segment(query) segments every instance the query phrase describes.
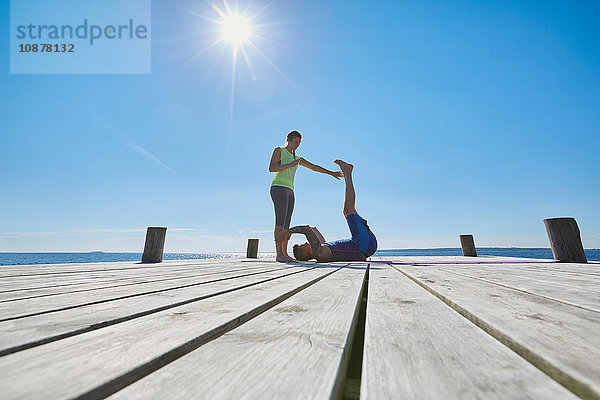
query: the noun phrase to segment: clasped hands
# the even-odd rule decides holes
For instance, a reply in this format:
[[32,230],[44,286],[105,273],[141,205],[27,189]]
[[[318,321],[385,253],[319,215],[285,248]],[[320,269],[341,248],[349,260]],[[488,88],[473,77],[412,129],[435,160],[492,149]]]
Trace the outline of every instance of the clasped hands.
[[289,240],[292,234],[295,233],[302,233],[306,235],[306,232],[311,232],[312,230],[310,226],[308,225],[301,225],[293,228],[293,230],[287,229],[284,228],[278,235],[278,241],[285,241]]

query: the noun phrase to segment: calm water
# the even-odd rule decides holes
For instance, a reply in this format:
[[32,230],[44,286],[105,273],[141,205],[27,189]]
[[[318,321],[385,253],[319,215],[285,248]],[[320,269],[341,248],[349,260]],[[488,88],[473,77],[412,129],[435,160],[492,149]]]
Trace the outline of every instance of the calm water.
[[[110,262],[127,261],[140,261],[143,253],[124,253],[93,252],[89,253],[0,253],[0,265],[58,264],[75,263]],[[547,248],[477,248],[478,255],[548,259],[553,259],[551,250]],[[435,249],[416,249],[382,250],[375,252],[376,256],[459,256],[463,254],[460,248],[439,248]],[[163,259],[168,260],[191,259],[204,259],[227,258],[244,257],[245,253],[165,253]],[[586,256],[589,261],[600,261],[600,249],[586,249]]]
[[[0,253],[0,265],[19,265],[42,264],[57,264],[80,263],[109,262],[132,261],[141,261],[142,253],[121,253],[99,252],[91,252],[89,253]],[[211,259],[240,257],[245,256],[245,253],[216,253],[212,254],[204,253],[165,253],[162,260],[197,259]]]

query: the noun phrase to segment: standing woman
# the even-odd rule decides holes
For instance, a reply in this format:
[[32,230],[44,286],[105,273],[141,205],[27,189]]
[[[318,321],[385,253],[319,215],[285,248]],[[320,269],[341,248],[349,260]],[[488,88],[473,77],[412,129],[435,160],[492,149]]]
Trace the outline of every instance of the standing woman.
[[288,239],[283,234],[284,230],[289,228],[295,200],[294,193],[294,177],[299,164],[314,171],[330,175],[337,179],[343,176],[342,171],[331,171],[317,165],[311,163],[296,154],[296,150],[299,146],[303,136],[297,131],[293,130],[287,134],[287,141],[286,146],[275,148],[270,161],[269,172],[275,172],[275,176],[271,184],[270,193],[275,209],[275,228],[274,233],[276,252],[276,260],[280,262],[296,261],[287,255],[287,245]]

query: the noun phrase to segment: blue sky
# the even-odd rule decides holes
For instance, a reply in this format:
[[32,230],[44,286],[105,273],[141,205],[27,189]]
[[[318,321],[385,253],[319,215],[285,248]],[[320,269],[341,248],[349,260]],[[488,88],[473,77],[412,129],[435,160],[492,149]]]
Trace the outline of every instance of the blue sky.
[[[585,248],[600,248],[600,40],[600,6],[597,2],[313,1],[238,2],[239,10],[260,11],[251,22],[262,36],[251,39],[262,54],[248,46],[251,70],[241,56],[237,61],[232,109],[232,50],[225,42],[201,53],[215,37],[218,24],[199,16],[218,17],[210,2],[153,0],[152,5],[152,72],[148,75],[10,75],[9,35],[0,42],[0,115],[2,122],[0,153],[0,251],[142,251],[146,226],[168,226],[165,252],[244,251],[247,237],[259,237],[261,251],[273,251],[272,234],[274,219],[269,187],[272,177],[267,168],[273,147],[284,144],[285,133],[295,128],[305,136],[297,152],[310,161],[332,169],[335,157],[354,162],[357,208],[379,238],[380,248],[460,247],[459,234],[472,233],[478,246],[549,247],[542,219],[569,215],[577,218]],[[316,224],[328,240],[350,236],[341,213],[344,183],[300,167],[296,176],[296,206],[291,224]],[[9,1],[0,4],[0,26],[9,32]],[[223,1],[213,2],[223,10]]]

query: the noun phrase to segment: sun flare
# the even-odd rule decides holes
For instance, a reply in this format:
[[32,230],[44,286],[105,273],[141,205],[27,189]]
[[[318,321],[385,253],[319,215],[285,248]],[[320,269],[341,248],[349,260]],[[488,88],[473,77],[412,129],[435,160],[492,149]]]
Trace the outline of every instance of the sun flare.
[[240,15],[232,14],[224,17],[221,23],[221,29],[222,38],[229,43],[236,49],[249,40],[251,33],[250,21],[245,17]]
[[[301,90],[297,86],[265,52],[263,46],[270,45],[282,46],[284,44],[274,38],[277,27],[284,23],[280,21],[265,21],[266,12],[273,4],[272,0],[249,0],[244,8],[238,8],[238,0],[231,5],[232,0],[205,0],[209,6],[207,11],[201,12],[190,10],[183,10],[192,15],[210,23],[201,25],[207,28],[199,31],[200,36],[206,35],[207,40],[202,43],[202,47],[189,58],[189,62],[214,48],[219,49],[221,55],[229,54],[230,68],[224,68],[223,72],[229,73],[231,81],[230,99],[229,132],[230,136],[233,129],[233,121],[236,92],[236,80],[243,76],[255,82],[259,80],[256,71],[266,67],[274,70],[302,94]],[[238,64],[242,61],[243,75],[239,73]],[[272,75],[263,71],[262,73],[264,77]]]

